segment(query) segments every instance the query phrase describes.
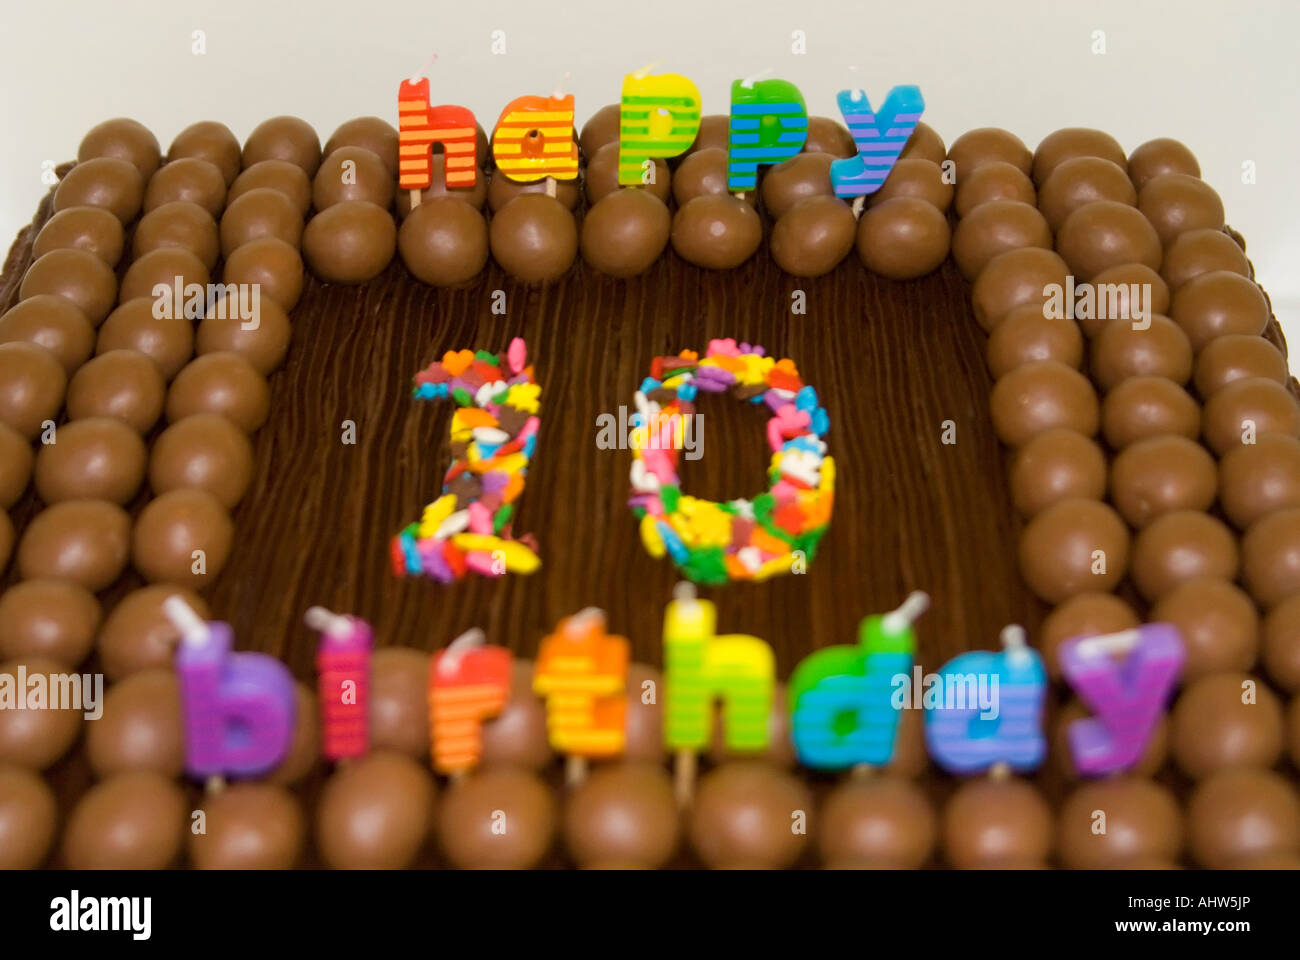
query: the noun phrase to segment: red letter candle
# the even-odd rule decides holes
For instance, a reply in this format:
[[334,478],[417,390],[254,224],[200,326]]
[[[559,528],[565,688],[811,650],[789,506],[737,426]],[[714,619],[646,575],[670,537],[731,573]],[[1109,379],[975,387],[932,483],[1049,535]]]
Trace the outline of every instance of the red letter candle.
[[586,757],[610,757],[622,753],[625,746],[626,684],[630,645],[625,638],[606,634],[604,611],[591,607],[561,621],[554,633],[543,640],[537,658],[534,676],[534,691],[546,700],[548,733],[552,747],[559,752]]
[[296,700],[293,678],[285,665],[272,656],[250,652],[232,653],[233,632],[228,623],[202,621],[181,598],[173,596],[164,601],[164,612],[182,634],[175,661],[180,690],[186,750],[186,768],[194,777],[250,777],[267,773],[283,760],[291,742],[295,724]]
[[473,629],[460,636],[444,650],[433,655],[430,668],[429,707],[433,766],[439,773],[461,774],[477,764],[482,754],[482,722],[500,712],[509,698],[512,664],[511,652],[500,646],[483,646],[484,635],[481,630]]
[[549,177],[556,179],[575,179],[578,173],[578,147],[574,134],[574,97],[570,94],[562,97],[522,96],[505,106],[494,133],[492,148],[498,171],[511,179],[523,182],[537,181]]
[[423,190],[432,184],[432,148],[435,143],[442,143],[445,154],[445,179],[447,187],[470,187],[475,185],[477,174],[477,146],[475,117],[468,108],[452,105],[429,106],[429,78],[423,78],[417,81],[404,80],[399,89],[399,187],[405,190]]
[[369,685],[373,632],[366,622],[356,617],[335,614],[321,607],[311,607],[304,616],[307,625],[321,632],[316,660],[322,727],[322,753],[331,760],[363,755],[368,749]]

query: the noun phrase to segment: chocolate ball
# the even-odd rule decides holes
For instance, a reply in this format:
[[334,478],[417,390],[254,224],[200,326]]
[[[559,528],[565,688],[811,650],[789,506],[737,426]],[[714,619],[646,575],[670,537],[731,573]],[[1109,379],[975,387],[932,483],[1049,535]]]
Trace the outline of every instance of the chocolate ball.
[[324,160],[313,181],[313,201],[318,213],[338,203],[346,201],[364,201],[386,209],[391,205],[396,187],[393,175],[380,157],[369,149],[357,146],[345,146],[337,149]]
[[1044,865],[1052,846],[1053,818],[1052,811],[1037,789],[1027,781],[1016,779],[975,778],[962,783],[948,801],[943,811],[941,827],[943,847],[948,864],[959,869],[983,869],[1016,868]]
[[226,199],[228,205],[250,190],[262,188],[276,189],[285,194],[294,204],[301,215],[305,215],[312,204],[312,182],[299,166],[284,160],[273,159],[261,162],[245,169],[230,186]]
[[518,197],[502,208],[492,219],[489,231],[490,248],[493,256],[508,273],[526,283],[546,283],[558,279],[568,271],[576,255],[578,246],[578,231],[573,217],[557,199],[543,195],[527,194]]
[[1129,204],[1111,200],[1097,200],[1074,209],[1060,226],[1056,238],[1056,249],[1082,280],[1089,281],[1106,269],[1124,264],[1139,263],[1156,270],[1160,267],[1162,254],[1161,241],[1154,228],[1139,211]]
[[387,647],[375,651],[371,659],[370,676],[370,741],[373,749],[390,750],[405,754],[417,760],[428,760],[430,748],[430,729],[428,707],[430,656],[427,652],[401,647]]
[[[1089,710],[1077,699],[1071,699],[1053,717],[1048,759],[1054,761],[1053,768],[1069,781],[1082,779],[1076,767],[1070,740],[1070,730],[1074,723],[1092,716]],[[1163,769],[1168,756],[1169,725],[1167,716],[1161,714],[1158,719],[1140,755],[1124,773],[1137,777],[1155,776]]]
[[195,255],[210,272],[214,268],[221,251],[218,227],[212,215],[196,203],[181,200],[163,204],[145,215],[136,227],[133,243],[134,256],[139,258],[158,250],[169,248],[181,248]]
[[125,595],[109,612],[98,635],[97,646],[101,663],[108,678],[114,682],[143,669],[171,666],[181,636],[163,612],[162,601],[171,596],[178,596],[202,618],[206,619],[211,615],[206,603],[191,590],[173,585],[162,584],[142,587]]
[[763,761],[738,761],[716,767],[699,780],[690,813],[689,830],[692,846],[703,863],[714,869],[780,869],[792,866],[801,856],[807,844],[807,834],[797,829],[811,818],[813,797],[802,779]]
[[563,837],[570,855],[579,867],[591,869],[657,869],[669,862],[678,847],[680,830],[678,811],[670,778],[661,768],[648,763],[622,762],[597,769],[569,795],[563,813]]
[[1255,443],[1235,445],[1223,455],[1219,464],[1219,498],[1225,513],[1235,526],[1242,530],[1261,517],[1276,510],[1300,506],[1300,443],[1294,437],[1280,434],[1264,434]]
[[1018,511],[1029,518],[1061,500],[1078,498],[1100,500],[1105,492],[1107,473],[1105,457],[1100,447],[1090,439],[1069,428],[1055,428],[1040,432],[1017,450],[1010,466],[1009,479],[1012,501]]
[[319,139],[314,129],[302,119],[291,116],[277,116],[262,122],[250,134],[244,144],[242,162],[245,169],[259,162],[272,159],[287,161],[301,168],[309,178],[314,176],[321,162],[321,149]]
[[[585,193],[589,204],[593,206],[606,196],[624,188],[618,181],[619,171],[619,143],[610,143],[600,148],[588,163],[584,172]],[[632,187],[652,194],[666,204],[671,193],[671,177],[667,163],[663,159],[655,158],[653,164],[654,173],[648,183],[642,178]]]
[[1287,854],[1294,855],[1300,847],[1300,799],[1287,779],[1272,771],[1249,769],[1226,770],[1201,782],[1190,796],[1187,808],[1188,845],[1193,858],[1202,866],[1213,869],[1232,867],[1245,858]]
[[1163,244],[1169,244],[1183,232],[1208,228],[1218,230],[1224,226],[1224,209],[1221,199],[1213,189],[1197,176],[1180,173],[1166,173],[1152,177],[1142,185],[1137,202],[1138,209],[1151,222]]
[[797,760],[793,747],[789,722],[787,689],[783,683],[776,683],[774,690],[772,706],[769,712],[768,731],[769,742],[767,747],[760,751],[743,751],[730,749],[726,742],[724,721],[721,709],[714,709],[711,740],[708,750],[708,755],[713,764],[720,765],[730,760],[763,760],[777,767],[793,768]]
[[1181,584],[1194,579],[1209,577],[1231,580],[1236,576],[1239,560],[1236,540],[1227,526],[1214,517],[1196,510],[1174,510],[1159,516],[1140,531],[1134,539],[1131,568],[1133,582],[1143,596],[1150,601],[1157,600]]
[[1172,623],[1179,628],[1186,656],[1182,677],[1185,684],[1211,674],[1248,670],[1254,665],[1259,647],[1259,616],[1249,596],[1234,584],[1215,578],[1201,578],[1184,582],[1161,597],[1151,609],[1151,621]]
[[47,349],[62,366],[66,375],[71,376],[92,353],[95,341],[95,331],[79,308],[61,297],[48,294],[41,294],[22,301],[0,316],[0,343],[16,342],[28,342]]
[[274,300],[286,312],[291,311],[300,298],[304,282],[304,269],[302,257],[295,247],[277,238],[265,237],[242,244],[226,260],[223,273],[224,283],[248,286],[256,285],[262,297]]
[[658,669],[644,664],[632,663],[628,665],[627,680],[627,708],[625,720],[625,732],[626,742],[624,756],[625,760],[642,760],[653,763],[661,763],[666,755],[662,732],[662,713],[660,696],[662,677]]
[[284,310],[271,298],[257,304],[254,310],[241,309],[236,295],[229,295],[212,305],[197,329],[195,340],[195,351],[200,355],[226,350],[241,355],[263,376],[267,376],[281,365],[287,352],[291,336],[290,322]]
[[215,218],[219,218],[227,202],[227,185],[221,172],[213,163],[195,158],[182,158],[165,165],[149,182],[144,195],[143,208],[147,213],[167,203],[182,201],[195,203]]
[[771,237],[770,244],[773,260],[786,272],[798,277],[812,277],[821,276],[833,270],[854,246],[858,225],[848,204],[835,197],[816,196],[799,201],[778,220]]
[[[447,187],[445,177],[445,159],[443,155],[436,155],[431,158],[431,181],[429,186],[420,191],[421,204],[438,198],[447,197],[455,198],[470,205],[476,210],[482,210],[487,200],[489,177],[482,171],[477,172],[474,185],[470,187]],[[398,190],[395,205],[399,219],[404,220],[411,212],[412,190]]]
[[199,121],[183,129],[172,142],[167,154],[168,162],[190,157],[212,163],[221,172],[224,182],[229,186],[238,177],[241,167],[241,149],[237,139],[226,125],[214,121]]
[[709,269],[731,269],[745,262],[758,248],[762,239],[762,224],[754,208],[744,201],[731,196],[705,195],[693,199],[681,206],[673,217],[671,239],[674,250],[687,262]]
[[40,433],[45,422],[56,416],[63,401],[67,379],[62,366],[54,355],[43,347],[23,340],[0,344],[0,421],[30,441]]
[[122,421],[109,417],[92,417],[70,422],[57,429],[52,443],[42,445],[36,459],[34,479],[38,494],[47,505],[69,500],[98,499],[124,505],[134,498],[144,478],[146,450],[140,435]]
[[583,257],[596,270],[617,277],[629,277],[643,273],[653,265],[667,245],[671,226],[671,216],[664,202],[652,192],[636,189],[616,190],[606,196],[587,211],[582,227],[581,242]]
[[94,774],[102,778],[129,772],[153,772],[169,778],[179,777],[184,769],[185,751],[180,690],[176,672],[169,668],[157,668],[138,672],[109,687],[102,703],[102,715],[96,722],[86,724],[86,754]]
[[[1293,694],[1300,691],[1300,596],[1293,596],[1282,601],[1273,607],[1264,618],[1261,642],[1261,660],[1271,680],[1283,690]],[[1292,720],[1300,711],[1293,702],[1291,710]]]
[[553,199],[560,203],[566,211],[572,212],[577,206],[582,193],[578,180],[554,180],[549,183],[544,179],[526,182],[512,179],[497,170],[492,174],[487,186],[487,202],[491,211],[495,213],[501,210],[510,202],[518,197],[526,195],[549,195],[549,191],[554,191]]
[[911,779],[919,777],[929,769],[929,755],[925,742],[924,721],[923,712],[918,710],[904,710],[896,733],[893,759],[882,769],[885,773],[899,777]]
[[316,694],[310,687],[298,681],[295,685],[295,724],[287,751],[277,767],[266,776],[267,782],[285,786],[291,786],[301,781],[314,771],[320,758],[322,721]]
[[390,123],[379,117],[367,116],[345,121],[331,134],[323,149],[323,157],[327,159],[340,149],[349,147],[364,148],[378,156],[384,164],[391,182],[397,178],[399,171],[399,133]]
[[1000,253],[1024,247],[1052,248],[1052,234],[1043,216],[1031,205],[1008,200],[995,200],[981,204],[960,220],[952,236],[952,254],[964,276],[969,280],[974,280],[988,263]]
[[[954,188],[950,179],[946,179],[938,164],[924,159],[899,159],[894,165],[884,182],[878,190],[868,196],[867,205],[873,206],[899,196],[910,196],[933,204],[942,212],[946,213],[953,200]],[[763,181],[765,189],[771,175]]]
[[[53,660],[37,657],[27,657],[0,663],[1,682],[25,701],[25,709],[0,709],[0,767],[14,765],[37,771],[48,768],[66,753],[82,730],[83,715],[81,710],[56,708],[55,701],[47,694],[43,708],[38,708],[29,699],[32,695],[31,681],[40,676],[47,691],[67,669],[65,665]],[[25,690],[19,684],[20,671],[25,676],[28,686]]]
[[[1010,311],[991,332],[986,348],[986,357],[990,373],[995,379],[1026,363],[1048,360],[1054,360],[1074,369],[1079,368],[1083,358],[1083,341],[1078,324],[1070,318],[1046,315],[1041,307],[1032,303],[1019,306]],[[1188,362],[1190,368],[1190,350]]]
[[1064,641],[1075,637],[1112,634],[1140,626],[1141,620],[1127,602],[1111,593],[1095,592],[1076,593],[1054,609],[1043,620],[1036,645],[1042,654],[1050,676],[1055,682],[1062,679],[1059,660],[1059,648]]
[[1022,529],[1018,550],[1019,564],[1022,577],[1035,594],[1049,603],[1059,603],[1079,593],[1113,590],[1122,579],[1129,564],[1129,532],[1118,515],[1110,506],[1094,500],[1068,499],[1056,503],[1035,515]]
[[1271,690],[1249,674],[1230,672],[1203,676],[1188,683],[1174,704],[1171,713],[1171,743],[1174,760],[1186,775],[1196,780],[1202,780],[1224,770],[1241,767],[1270,767],[1280,758],[1283,748],[1283,712],[1281,702]]
[[34,262],[23,277],[19,292],[19,299],[24,301],[39,295],[50,294],[62,297],[80,309],[90,323],[97,327],[114,307],[118,291],[116,275],[96,255],[80,249],[62,249],[52,251]]
[[898,197],[866,210],[857,223],[856,247],[862,263],[874,272],[893,280],[907,280],[922,276],[938,268],[946,258],[952,238],[946,217],[932,204],[914,197]]
[[1286,359],[1275,346],[1259,336],[1244,334],[1231,334],[1218,337],[1206,344],[1197,357],[1193,383],[1202,398],[1207,399],[1228,384],[1236,380],[1254,377],[1267,378],[1285,386],[1290,378]]
[[947,156],[947,150],[942,139],[935,130],[926,123],[918,121],[912,133],[909,137],[900,155],[900,159],[926,159],[940,165],[944,163]]
[[264,377],[240,354],[222,351],[197,357],[182,369],[166,394],[166,412],[168,421],[174,423],[188,416],[201,413],[214,413],[224,416],[246,433],[257,432],[269,414],[269,388]]
[[1219,271],[1228,271],[1250,279],[1251,269],[1243,250],[1228,234],[1219,229],[1203,228],[1181,232],[1166,248],[1160,273],[1171,289],[1175,290],[1199,275]]
[[135,167],[142,179],[146,182],[158,168],[161,156],[160,145],[154,134],[138,121],[128,118],[116,118],[102,122],[94,127],[83,137],[78,149],[78,162],[84,162],[97,158],[109,157],[128,162]]
[[808,118],[806,139],[802,149],[806,153],[824,153],[836,158],[851,158],[858,154],[857,145],[847,128],[840,122],[827,117],[813,116]]
[[119,505],[100,500],[68,500],[46,508],[29,521],[18,548],[17,561],[22,579],[45,578],[67,580],[96,593],[113,583],[125,567],[128,551],[131,520]]
[[1147,326],[1141,328],[1138,321],[1119,319],[1109,321],[1096,336],[1092,346],[1092,374],[1099,387],[1108,391],[1124,379],[1135,376],[1163,377],[1182,385],[1190,379],[1193,365],[1192,345],[1182,328],[1168,318],[1160,315],[1151,315]]
[[0,405],[0,510],[7,510],[22,496],[26,489],[31,476],[34,457],[31,445],[25,437],[3,420],[3,407]]
[[393,218],[386,210],[374,204],[355,200],[343,200],[314,215],[302,235],[302,247],[307,264],[318,277],[327,282],[346,284],[360,284],[371,280],[385,269],[396,251],[397,231]]
[[907,780],[891,777],[875,777],[864,780],[850,780],[836,787],[826,798],[820,810],[817,843],[822,862],[833,869],[915,869],[925,865],[933,853],[938,838],[938,818],[925,792]]
[[81,249],[93,254],[111,268],[116,266],[123,252],[124,234],[122,223],[112,212],[101,207],[87,206],[65,208],[52,216],[41,229],[33,243],[32,256],[34,260],[56,249]]
[[452,783],[446,792],[437,814],[438,834],[442,850],[453,866],[465,869],[527,869],[536,865],[550,850],[557,828],[556,803],[551,790],[540,778],[524,770],[503,767],[473,772]]
[[546,705],[533,690],[534,663],[529,660],[517,659],[513,662],[510,695],[505,707],[496,717],[484,723],[482,729],[483,750],[481,768],[512,767],[532,771],[542,771],[555,759],[547,734]]
[[1235,334],[1258,335],[1264,331],[1270,316],[1268,303],[1258,286],[1249,279],[1231,271],[1213,271],[1198,276],[1186,282],[1174,293],[1170,310],[1172,317],[1187,333],[1194,349],[1199,351],[1217,337]]
[[174,583],[200,589],[213,581],[224,566],[229,555],[233,539],[233,525],[226,510],[216,498],[205,490],[180,488],[162,494],[147,504],[139,514],[132,534],[131,552],[134,566],[147,581]]
[[[1112,869],[1137,860],[1176,860],[1182,846],[1184,829],[1181,810],[1175,798],[1167,789],[1141,777],[1122,777],[1078,786],[1064,801],[1057,816],[1056,845],[1063,866],[1074,869]],[[1098,812],[1104,815],[1104,829],[1098,829],[1103,824]]]
[[99,329],[95,352],[101,355],[116,351],[127,351],[139,353],[154,361],[165,381],[170,381],[189,360],[193,353],[194,330],[192,322],[179,311],[161,309],[162,317],[155,316],[153,297],[139,297],[127,301],[113,311]]
[[1167,316],[1171,300],[1169,288],[1159,274],[1146,264],[1130,263],[1107,268],[1094,276],[1091,283],[1095,296],[1095,306],[1088,316],[1078,317],[1078,321],[1088,338],[1096,337],[1107,324],[1116,319],[1127,319],[1131,322],[1143,316]]
[[834,197],[834,193],[830,178],[830,167],[834,158],[830,154],[804,152],[771,167],[763,178],[760,190],[765,207],[770,216],[779,219],[799,202],[814,196]]
[[1216,465],[1209,453],[1197,443],[1182,436],[1160,435],[1139,440],[1124,448],[1113,460],[1110,475],[1110,500],[1127,522],[1135,528],[1142,528],[1158,517],[1175,510],[1206,511],[1215,500],[1217,484]]
[[123,349],[106,352],[89,361],[81,367],[68,384],[66,403],[67,415],[74,420],[93,417],[109,417],[120,420],[140,434],[146,433],[153,427],[162,411],[166,386],[158,366],[147,356],[134,350]]
[[62,839],[62,858],[72,870],[161,870],[173,864],[181,849],[190,808],[183,791],[176,783],[155,772],[122,773],[98,783],[83,794],[70,814]]
[[55,834],[57,819],[57,803],[53,792],[42,778],[31,771],[15,765],[0,766],[0,870],[25,870],[40,867],[45,861]]
[[16,536],[12,520],[6,512],[0,520],[0,572],[7,570],[12,553]]
[[98,207],[108,210],[123,224],[129,223],[140,212],[145,192],[145,182],[136,168],[127,161],[111,157],[99,157],[80,162],[64,175],[55,191],[52,208],[57,212],[72,208],[86,206]]
[[185,249],[177,247],[167,247],[147,253],[133,262],[123,278],[119,294],[121,303],[142,296],[161,302],[175,313],[191,314],[202,308],[191,307],[190,286],[197,285],[205,292],[211,276],[203,263],[196,255]]
[[1256,442],[1259,438],[1272,434],[1300,438],[1300,410],[1294,397],[1287,388],[1273,380],[1261,378],[1244,378],[1233,381],[1215,393],[1206,401],[1204,409],[1204,433],[1207,444],[1222,456],[1241,446]]
[[1032,173],[1035,184],[1042,185],[1061,164],[1078,157],[1091,157],[1105,159],[1115,164],[1122,170],[1126,169],[1127,161],[1122,148],[1113,137],[1099,130],[1072,127],[1057,130],[1045,137],[1034,151]]
[[403,261],[412,274],[422,282],[437,286],[453,286],[465,283],[477,276],[485,267],[488,257],[488,226],[482,214],[472,206],[449,196],[440,196],[423,202],[403,221],[398,237],[398,249]]
[[1293,765],[1300,766],[1300,697],[1293,697],[1287,712],[1287,723],[1289,746],[1289,755]]
[[959,217],[964,217],[981,204],[996,200],[1005,200],[1024,203],[1032,205],[1036,203],[1036,194],[1032,181],[1019,167],[1006,161],[984,163],[962,179],[955,192],[956,210]]
[[424,848],[434,811],[436,788],[427,768],[405,755],[379,750],[337,768],[321,790],[316,813],[316,846],[326,864],[334,869],[401,869],[410,866]]
[[619,142],[621,119],[621,103],[612,103],[599,108],[583,125],[579,138],[580,149],[584,159],[589,160],[606,144]]
[[244,243],[264,237],[275,237],[295,247],[299,245],[303,229],[302,218],[290,199],[280,191],[269,188],[260,188],[246,192],[229,205],[221,219],[220,232],[222,253],[227,256]]
[[[672,193],[679,207],[698,196],[728,196],[728,155],[726,147],[715,147],[692,151],[674,171],[672,178]],[[756,203],[757,195],[756,191],[748,191],[743,199],[752,206]]]
[[728,114],[706,115],[701,117],[700,126],[695,139],[687,152],[687,155],[707,149],[716,148],[728,149],[729,143],[729,132],[730,118]]
[[0,595],[0,659],[37,657],[56,661],[69,668],[77,668],[89,653],[102,619],[102,609],[97,599],[84,587],[66,581],[34,579],[15,584]]
[[1056,360],[1043,360],[1021,364],[999,379],[994,385],[990,400],[990,408],[995,431],[1002,442],[1013,447],[1020,446],[1041,432],[1056,427],[1065,427],[1091,437],[1098,429],[1098,402],[1095,390],[1086,378],[1076,370]]
[[190,862],[198,869],[237,870],[260,869],[290,869],[297,865],[302,853],[306,830],[306,821],[299,801],[285,787],[264,783],[238,783],[204,797],[200,807],[205,813],[205,831],[198,834],[191,832],[187,840]]
[[1014,308],[1026,304],[1034,304],[1041,312],[1045,302],[1044,288],[1052,284],[1064,291],[1069,270],[1064,261],[1053,250],[1036,247],[1024,247],[1002,253],[990,260],[972,286],[972,300],[976,320],[987,334]]
[[243,432],[222,415],[201,413],[179,420],[161,433],[154,442],[149,459],[149,483],[155,495],[188,488],[204,490],[213,495],[224,508],[231,509],[242,499],[251,481],[253,470],[253,452],[251,443]]
[[1086,204],[1102,200],[1119,202],[1132,206],[1136,204],[1137,193],[1123,168],[1109,160],[1093,156],[1078,156],[1059,162],[1043,182],[1037,196],[1038,207],[1054,232],[1059,229],[1071,212]]
[[987,127],[970,130],[958,137],[949,147],[947,157],[954,165],[957,181],[959,185],[978,168],[991,163],[1006,162],[1027,174],[1031,170],[1032,155],[1024,143],[1012,133],[999,128]]
[[125,773],[96,784],[83,794],[69,815],[62,843],[62,859],[72,870],[160,870],[172,865],[180,850],[190,807],[180,786],[156,773]]
[[1139,440],[1164,434],[1173,434],[1195,439],[1200,431],[1200,410],[1194,399],[1175,383],[1162,377],[1137,376],[1124,379],[1106,395],[1101,406],[1101,428],[1106,441],[1116,452]]
[[1165,173],[1177,173],[1200,177],[1200,165],[1188,147],[1172,138],[1155,138],[1136,147],[1128,159],[1128,173],[1135,187],[1140,189],[1150,180]]
[[1266,515],[1251,525],[1241,540],[1243,582],[1257,602],[1269,609],[1300,591],[1300,508],[1287,508]]

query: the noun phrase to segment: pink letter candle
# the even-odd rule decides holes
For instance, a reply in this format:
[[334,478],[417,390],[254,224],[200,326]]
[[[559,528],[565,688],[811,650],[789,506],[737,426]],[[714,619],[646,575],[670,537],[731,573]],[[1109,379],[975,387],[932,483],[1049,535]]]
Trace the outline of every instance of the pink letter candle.
[[373,632],[366,622],[356,617],[335,614],[321,607],[311,607],[304,616],[307,625],[321,632],[316,659],[322,726],[322,753],[331,760],[363,755],[368,749],[369,689]]
[[164,611],[182,634],[175,661],[181,695],[187,770],[196,777],[230,776],[249,777],[267,773],[283,760],[291,743],[295,723],[296,699],[293,678],[285,665],[272,656],[248,652],[232,653],[233,632],[228,623],[202,621],[181,598],[173,596],[164,601]]

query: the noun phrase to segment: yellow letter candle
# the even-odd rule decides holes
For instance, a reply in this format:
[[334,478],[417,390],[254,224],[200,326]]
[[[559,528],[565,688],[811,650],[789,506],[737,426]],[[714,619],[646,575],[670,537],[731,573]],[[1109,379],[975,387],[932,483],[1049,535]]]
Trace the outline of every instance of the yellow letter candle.
[[630,648],[626,638],[606,634],[604,611],[590,607],[559,622],[554,633],[543,639],[535,665],[534,691],[546,701],[548,735],[552,747],[558,752],[589,758],[617,756],[625,749],[626,687]]
[[689,149],[699,131],[701,116],[701,98],[698,88],[689,78],[676,74],[648,75],[651,66],[625,76],[621,93],[618,181],[621,186],[643,184],[645,173],[654,158],[676,157]]
[[578,176],[579,160],[578,146],[574,134],[574,96],[570,94],[561,97],[525,96],[517,98],[504,108],[493,136],[492,151],[499,172],[516,181],[532,182],[551,177],[558,180],[574,179]]

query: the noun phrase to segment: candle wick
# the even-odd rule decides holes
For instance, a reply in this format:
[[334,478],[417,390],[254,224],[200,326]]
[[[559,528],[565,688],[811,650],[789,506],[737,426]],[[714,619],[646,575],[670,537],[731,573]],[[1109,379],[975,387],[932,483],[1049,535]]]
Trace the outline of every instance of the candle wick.
[[747,89],[752,89],[757,81],[764,77],[773,73],[773,68],[768,67],[756,73],[748,76],[742,79],[741,84],[742,88]]
[[909,627],[930,607],[930,597],[926,592],[917,590],[911,593],[897,609],[884,615],[882,625],[887,633],[897,633]]
[[486,637],[482,629],[476,627],[468,630],[457,637],[446,647],[439,662],[440,670],[445,673],[454,670],[462,657],[470,650],[485,643]]
[[419,82],[428,70],[438,59],[438,55],[436,50],[415,73],[411,75],[410,80],[412,84]]
[[591,606],[581,610],[567,619],[565,623],[565,633],[570,635],[584,633],[589,630],[603,625],[606,619],[605,611],[599,607]]
[[566,71],[555,86],[551,96],[552,99],[559,99],[563,97],[565,89],[572,77],[572,72]]
[[350,624],[347,618],[320,606],[313,606],[304,613],[304,621],[307,626],[320,632],[335,636],[341,636],[350,633]]
[[1010,624],[1003,628],[1000,637],[1001,642],[1005,650],[1012,652],[1024,650],[1027,645],[1027,637],[1026,632],[1022,626],[1015,624]]
[[649,75],[655,69],[663,64],[664,60],[658,60],[647,64],[640,68],[631,75],[636,79],[641,79]]
[[167,597],[163,602],[162,607],[164,613],[181,635],[183,642],[197,643],[206,642],[209,638],[209,631],[207,625],[181,597],[175,595]]
[[682,601],[694,601],[697,597],[697,593],[694,584],[686,581],[681,581],[676,584],[673,589],[673,596],[675,600]]

